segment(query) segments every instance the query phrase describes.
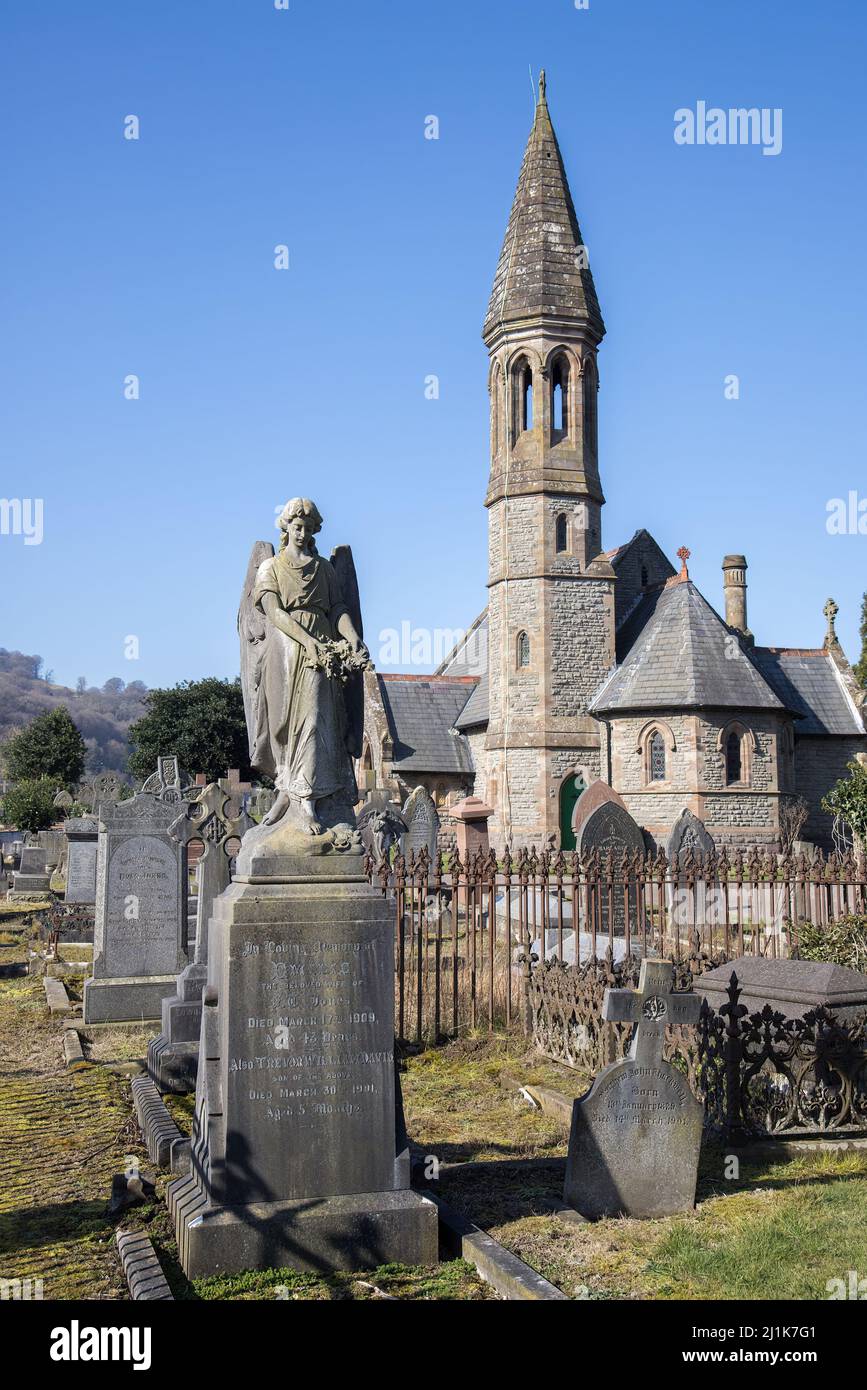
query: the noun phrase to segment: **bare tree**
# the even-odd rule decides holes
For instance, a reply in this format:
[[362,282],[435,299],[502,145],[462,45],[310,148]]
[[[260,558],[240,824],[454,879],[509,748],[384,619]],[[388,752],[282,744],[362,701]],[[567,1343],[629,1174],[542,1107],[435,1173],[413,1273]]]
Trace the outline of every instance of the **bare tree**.
[[802,797],[791,796],[781,799],[779,815],[781,848],[784,854],[791,854],[795,841],[800,838],[801,831],[808,817],[809,810],[807,801]]

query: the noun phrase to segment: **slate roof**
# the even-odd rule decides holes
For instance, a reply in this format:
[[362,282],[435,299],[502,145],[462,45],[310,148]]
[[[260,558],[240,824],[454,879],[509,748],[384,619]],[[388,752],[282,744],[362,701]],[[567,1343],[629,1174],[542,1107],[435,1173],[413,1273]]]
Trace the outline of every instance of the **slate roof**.
[[486,607],[473,622],[436,670],[435,676],[472,676],[477,678],[487,670],[487,648],[488,632],[487,609]]
[[468,746],[461,736],[451,732],[474,683],[465,678],[434,677],[424,679],[380,675],[378,679],[384,707],[394,745],[394,763],[401,771],[472,773],[472,766]]
[[[726,625],[690,580],[676,578],[647,596],[629,622],[638,617],[639,610],[645,609],[645,621],[623,662],[608,678],[589,708],[595,713],[632,709],[689,708],[722,708],[782,710],[785,706],[743,650],[733,659],[730,655],[732,638]],[[645,608],[652,604],[649,617]]]
[[501,322],[546,314],[580,316],[593,320],[600,336],[605,332],[590,268],[580,265],[576,250],[584,245],[559,148],[543,89],[522,163],[518,185],[496,272],[484,329],[485,336]]
[[[671,707],[718,707],[784,709],[796,715],[798,736],[863,736],[864,729],[828,651],[756,647],[736,662],[725,657],[725,639],[732,636],[723,621],[690,581],[676,579],[645,593],[617,630],[617,667],[600,691],[592,707],[595,712],[633,707],[625,701],[638,701],[635,708]],[[488,616],[485,609],[441,666],[434,680],[482,672],[477,682],[470,686],[452,725],[462,732],[489,722],[487,651]],[[617,568],[632,541],[607,553]],[[476,641],[470,658],[465,647],[471,636]],[[467,692],[469,681],[457,688]]]
[[489,695],[488,670],[486,665],[484,673],[480,678],[475,686],[469,699],[461,711],[456,721],[456,727],[462,731],[481,724],[487,724],[489,717]]
[[803,716],[796,726],[798,735],[864,735],[863,724],[845,690],[831,655],[825,650],[807,650],[755,647],[752,658],[768,683],[787,706]]

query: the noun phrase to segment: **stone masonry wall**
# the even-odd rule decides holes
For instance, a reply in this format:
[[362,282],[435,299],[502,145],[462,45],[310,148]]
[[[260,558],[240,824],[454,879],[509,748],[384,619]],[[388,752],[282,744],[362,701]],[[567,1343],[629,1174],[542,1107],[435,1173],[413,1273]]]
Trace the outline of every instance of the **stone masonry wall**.
[[854,759],[856,753],[867,751],[867,738],[847,737],[796,737],[795,750],[795,792],[807,800],[810,810],[809,817],[801,836],[827,848],[832,847],[832,817],[821,809],[821,799],[839,779],[848,775],[847,764]]
[[551,583],[547,585],[550,664],[550,714],[559,719],[583,715],[611,666],[610,635],[613,624],[611,620],[611,584],[601,580],[580,579],[571,582]]

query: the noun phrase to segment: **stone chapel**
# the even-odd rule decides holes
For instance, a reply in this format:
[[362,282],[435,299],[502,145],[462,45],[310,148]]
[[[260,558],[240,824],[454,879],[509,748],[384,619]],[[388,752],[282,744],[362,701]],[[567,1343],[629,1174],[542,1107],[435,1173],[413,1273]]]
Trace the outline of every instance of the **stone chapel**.
[[482,331],[490,359],[490,470],[485,500],[489,526],[488,605],[433,676],[367,674],[365,743],[359,766],[359,785],[402,801],[419,784],[430,792],[445,823],[450,805],[471,793],[491,806],[491,843],[572,849],[574,808],[587,788],[600,781],[612,787],[644,832],[648,847],[664,847],[685,808],[701,820],[717,846],[779,846],[780,810],[787,797],[803,796],[810,812],[801,836],[827,848],[832,827],[820,799],[866,746],[864,698],[835,634],[836,603],[825,604],[827,627],[821,648],[758,647],[747,624],[747,560],[735,554],[723,558],[722,617],[689,579],[685,548],[674,565],[644,528],[615,549],[602,550],[602,487],[597,429],[598,351],[606,329],[549,110],[544,75]]

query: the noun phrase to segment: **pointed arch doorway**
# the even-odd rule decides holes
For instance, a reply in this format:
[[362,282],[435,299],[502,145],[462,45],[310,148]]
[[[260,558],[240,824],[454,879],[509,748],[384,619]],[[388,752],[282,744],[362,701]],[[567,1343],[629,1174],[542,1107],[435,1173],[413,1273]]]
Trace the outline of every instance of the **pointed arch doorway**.
[[561,785],[560,792],[560,844],[563,851],[570,851],[576,849],[576,843],[574,833],[572,829],[572,819],[576,803],[588,788],[581,772],[567,776]]

